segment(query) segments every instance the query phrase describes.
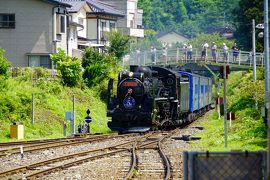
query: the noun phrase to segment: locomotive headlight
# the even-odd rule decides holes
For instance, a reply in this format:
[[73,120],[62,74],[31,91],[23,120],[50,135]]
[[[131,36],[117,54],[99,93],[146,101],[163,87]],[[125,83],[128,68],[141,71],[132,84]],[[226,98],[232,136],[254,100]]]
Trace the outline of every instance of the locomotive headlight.
[[123,100],[123,104],[126,109],[131,109],[135,107],[135,99],[133,97],[129,96],[125,97],[125,99]]
[[133,72],[129,72],[129,77],[133,77],[134,72],[133,74]]

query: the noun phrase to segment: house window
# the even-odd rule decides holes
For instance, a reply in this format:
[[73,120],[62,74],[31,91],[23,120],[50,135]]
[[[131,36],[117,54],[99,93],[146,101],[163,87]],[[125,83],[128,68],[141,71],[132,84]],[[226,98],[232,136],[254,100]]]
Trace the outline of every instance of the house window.
[[61,16],[60,19],[60,31],[61,33],[65,33],[65,29],[66,25],[65,20],[65,16]]
[[110,23],[110,31],[115,30],[115,23]]
[[28,66],[31,67],[39,67],[52,68],[52,62],[49,55],[29,55],[28,58]]
[[105,36],[106,22],[101,22],[101,39],[105,39],[105,37],[103,36]]
[[0,14],[0,28],[10,28],[14,29],[15,27],[15,14]]

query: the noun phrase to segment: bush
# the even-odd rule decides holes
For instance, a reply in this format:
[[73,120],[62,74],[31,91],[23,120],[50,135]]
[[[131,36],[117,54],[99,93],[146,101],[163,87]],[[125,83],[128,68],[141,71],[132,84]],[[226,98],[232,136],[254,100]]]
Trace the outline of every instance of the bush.
[[62,84],[67,86],[72,87],[78,86],[81,82],[82,78],[81,73],[82,73],[82,69],[79,58],[67,56],[65,52],[63,50],[59,49],[58,50],[59,52],[55,54],[51,55],[51,58],[56,65],[59,72],[61,76],[62,80]]
[[83,78],[85,83],[88,87],[92,87],[101,84],[101,82],[107,79],[115,77],[115,76],[118,72],[119,66],[118,61],[115,57],[105,53],[101,54],[91,48],[87,48],[84,56],[82,60],[82,65],[85,69],[85,70],[83,74]]
[[90,47],[91,48],[86,48],[85,51],[84,55],[82,59],[82,67],[85,68],[91,65],[96,63],[100,63],[103,62],[104,58],[103,54],[102,54]]
[[108,53],[118,58],[119,59],[123,57],[129,50],[129,45],[130,37],[122,33],[117,31],[114,31],[107,34],[110,45],[107,49]]
[[11,65],[8,61],[4,56],[5,51],[4,50],[0,48],[0,76],[8,77],[8,70]]

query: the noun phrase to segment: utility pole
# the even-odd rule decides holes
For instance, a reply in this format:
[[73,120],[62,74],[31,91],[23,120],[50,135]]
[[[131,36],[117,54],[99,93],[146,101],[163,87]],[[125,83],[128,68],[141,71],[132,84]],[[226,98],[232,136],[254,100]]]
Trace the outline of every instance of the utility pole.
[[224,98],[223,96],[224,102],[224,144],[226,149],[227,147],[227,135],[228,137],[227,132],[227,112],[226,97],[226,78],[227,74],[226,69],[226,63],[224,63],[223,71],[224,87]]
[[255,31],[255,21],[256,20],[252,19],[252,53],[253,69],[253,82],[256,82],[256,46]]
[[265,70],[265,93],[266,107],[268,111],[268,113],[266,117],[267,119],[267,128],[268,130],[267,135],[268,139],[267,140],[268,144],[267,163],[267,172],[266,179],[270,179],[270,156],[270,129],[269,108],[269,41],[268,22],[268,0],[264,0],[264,52]]

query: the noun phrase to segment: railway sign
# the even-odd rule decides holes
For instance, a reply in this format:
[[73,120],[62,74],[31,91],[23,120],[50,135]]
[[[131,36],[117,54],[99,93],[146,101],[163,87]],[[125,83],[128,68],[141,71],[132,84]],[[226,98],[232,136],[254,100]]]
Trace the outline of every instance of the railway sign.
[[92,118],[88,115],[87,115],[84,120],[86,123],[90,123],[92,120]]
[[90,116],[90,110],[88,109],[86,113],[87,113],[87,115],[84,120],[87,124],[88,123],[92,122],[92,118]]

